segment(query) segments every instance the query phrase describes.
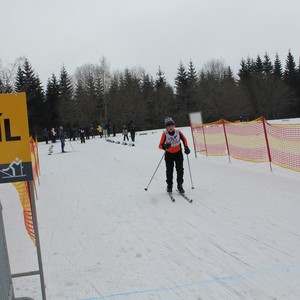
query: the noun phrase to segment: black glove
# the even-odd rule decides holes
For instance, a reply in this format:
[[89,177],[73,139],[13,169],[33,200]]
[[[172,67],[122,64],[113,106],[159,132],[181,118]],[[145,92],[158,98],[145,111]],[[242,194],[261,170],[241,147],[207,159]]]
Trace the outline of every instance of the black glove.
[[188,155],[189,153],[190,155],[190,151],[189,147],[185,147],[184,153]]
[[162,146],[163,149],[166,150],[171,147],[171,144],[168,143],[164,143]]

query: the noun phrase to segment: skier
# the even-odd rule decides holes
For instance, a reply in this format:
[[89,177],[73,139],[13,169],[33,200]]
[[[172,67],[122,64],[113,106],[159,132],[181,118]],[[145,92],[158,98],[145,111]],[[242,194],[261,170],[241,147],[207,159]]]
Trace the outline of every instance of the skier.
[[184,172],[183,163],[183,157],[181,145],[182,140],[184,147],[184,153],[188,155],[190,152],[188,145],[187,140],[183,133],[179,130],[175,128],[175,123],[171,117],[165,117],[165,124],[166,130],[162,134],[161,139],[159,144],[159,148],[165,150],[166,175],[167,188],[167,192],[171,193],[173,186],[173,175],[174,163],[176,164],[177,178],[177,188],[180,193],[185,193],[183,186],[183,176]]
[[85,130],[83,126],[80,130],[80,137],[81,143],[85,143]]
[[122,133],[124,137],[123,136],[123,140],[124,142],[126,137],[127,141],[129,141],[128,134],[128,130],[126,125],[124,125],[123,128]]
[[56,141],[56,133],[55,128],[52,128],[50,134],[52,143],[55,143]]
[[62,153],[66,152],[64,151],[65,143],[65,134],[63,130],[63,126],[60,126],[58,131],[58,135],[61,142],[61,145]]
[[128,127],[129,129],[130,134],[132,142],[136,141],[135,140],[135,125],[133,121],[134,120],[131,120]]
[[43,132],[43,133],[45,140],[46,144],[48,144],[49,139],[49,135],[50,135],[49,131],[46,127]]

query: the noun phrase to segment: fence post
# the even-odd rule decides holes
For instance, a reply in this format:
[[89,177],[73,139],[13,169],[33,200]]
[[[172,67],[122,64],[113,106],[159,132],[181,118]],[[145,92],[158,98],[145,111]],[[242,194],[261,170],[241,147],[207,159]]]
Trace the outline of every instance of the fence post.
[[267,133],[266,126],[266,122],[265,117],[262,117],[262,120],[264,132],[266,144],[268,156],[269,159],[270,171],[272,171],[272,162],[270,149],[269,144]]
[[4,223],[2,215],[2,206],[0,201],[0,299],[5,299],[12,300],[15,298],[14,295],[13,285],[11,276],[11,272],[9,262],[9,258],[8,254],[6,241],[4,227]]
[[206,156],[208,156],[207,146],[205,134],[204,127],[203,123],[201,126],[202,128],[204,140],[205,148]]
[[194,134],[193,126],[191,120],[190,121],[190,125],[192,136],[194,148],[195,158],[197,158],[196,149],[195,143]]
[[223,125],[224,134],[226,142],[227,151],[229,160],[229,163],[231,163],[230,154],[229,146],[228,141],[227,135],[225,127],[225,120],[223,119],[222,118],[221,122]]

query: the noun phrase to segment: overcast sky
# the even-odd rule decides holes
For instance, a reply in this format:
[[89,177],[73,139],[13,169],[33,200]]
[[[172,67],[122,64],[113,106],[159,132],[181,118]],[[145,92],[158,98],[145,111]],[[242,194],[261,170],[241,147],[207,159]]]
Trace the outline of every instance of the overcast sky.
[[112,70],[140,66],[155,77],[159,65],[164,72],[169,83],[173,84],[181,60],[186,67],[191,59],[198,72],[208,60],[221,58],[237,72],[242,58],[255,58],[259,53],[262,58],[266,51],[273,61],[277,51],[283,64],[290,49],[297,63],[300,56],[300,41],[299,37],[300,21],[300,0],[294,0],[136,0],[1,0],[0,31],[1,42],[0,57],[4,65],[12,62],[20,56],[26,56],[41,79],[44,85],[53,72],[58,76],[63,63],[71,76],[76,68],[86,63],[99,63],[103,55],[110,64]]

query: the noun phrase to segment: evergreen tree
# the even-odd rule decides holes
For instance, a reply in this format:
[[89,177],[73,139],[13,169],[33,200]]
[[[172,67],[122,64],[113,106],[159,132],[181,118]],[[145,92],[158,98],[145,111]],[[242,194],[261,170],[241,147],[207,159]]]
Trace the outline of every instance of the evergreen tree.
[[197,82],[197,73],[195,68],[192,62],[193,61],[190,61],[187,75],[187,80],[189,85],[192,86],[190,85],[195,85]]
[[279,56],[277,52],[276,55],[274,63],[274,67],[273,74],[275,78],[282,79],[283,75],[282,67],[281,62],[279,58]]
[[225,70],[224,75],[224,80],[232,82],[235,82],[233,72],[230,66],[227,66],[229,67]]
[[104,110],[105,100],[106,95],[108,91],[105,92],[104,83],[103,85],[103,80],[100,75],[96,75],[95,82],[95,87],[96,105],[96,117],[95,121],[98,120],[98,122],[101,118],[101,114]]
[[144,104],[145,103],[146,107],[145,118],[145,122],[143,125],[147,128],[153,128],[155,124],[155,111],[154,107],[155,103],[155,86],[153,78],[148,74],[144,73],[142,76],[141,85],[141,92],[143,99]]
[[65,67],[63,66],[60,73],[60,77],[59,84],[60,88],[59,99],[58,113],[60,125],[71,126],[77,120],[75,102],[73,96],[73,85],[72,80]]
[[155,89],[155,105],[153,106],[155,118],[154,125],[155,128],[159,128],[163,126],[163,122],[164,118],[168,115],[172,115],[173,111],[172,109],[174,100],[172,87],[168,84],[163,71],[162,71],[160,67],[159,68],[157,74],[156,72]]
[[25,90],[25,77],[24,72],[21,67],[22,66],[19,66],[16,73],[16,77],[15,81],[14,88],[16,92],[21,92]]
[[58,126],[59,122],[58,110],[59,102],[60,90],[59,83],[54,73],[53,73],[51,78],[49,79],[48,79],[46,91],[46,99],[48,107],[49,117],[49,126],[54,127]]
[[240,63],[241,67],[238,72],[239,82],[248,81],[251,77],[252,76],[254,71],[255,71],[255,64],[253,60],[248,57],[246,61],[243,58]]
[[[114,119],[119,121],[121,123],[115,124],[117,130],[121,130],[123,125],[123,121],[120,121],[122,117],[123,107],[124,104],[122,102],[121,92],[120,85],[122,74],[116,72],[111,76],[109,89],[107,92],[106,96],[107,106],[106,111],[108,115],[113,115]],[[106,117],[105,110],[102,116],[102,121],[106,121]]]
[[97,93],[95,83],[95,81],[92,73],[90,72],[87,77],[86,79],[85,94],[86,94],[85,101],[84,106],[85,104],[85,110],[87,119],[86,120],[86,124],[88,124],[92,122],[96,122],[98,118],[97,105]]
[[75,103],[77,119],[75,120],[74,121],[72,125],[76,125],[82,127],[86,125],[86,122],[84,114],[85,113],[85,109],[84,105],[85,101],[84,102],[85,96],[85,91],[83,81],[82,79],[77,79],[77,81],[75,85],[74,99],[74,103]]
[[258,55],[256,59],[255,66],[255,72],[258,74],[262,74],[264,70],[263,65],[263,63],[259,55]]
[[187,91],[188,87],[188,75],[185,67],[181,61],[178,68],[177,76],[175,78],[175,84],[176,94],[175,96],[176,102],[174,106],[174,112],[173,114],[177,121],[177,124],[183,126],[181,125],[186,125],[188,120],[188,107],[187,103],[188,99]]
[[197,92],[198,88],[197,83],[197,73],[192,61],[190,61],[188,70],[187,75],[187,81],[186,100],[186,107],[187,113],[189,113],[195,110],[197,98]]
[[265,53],[264,57],[263,66],[263,70],[264,74],[268,75],[272,73],[273,71],[273,66],[271,61],[267,53]]
[[182,62],[180,62],[178,69],[177,75],[175,79],[176,97],[181,103],[184,102],[185,102],[185,93],[187,88],[188,76],[185,68]]
[[23,66],[23,68],[19,67],[17,71],[15,83],[15,92],[25,92],[26,94],[29,123],[31,132],[37,133],[41,129],[47,124],[47,119],[48,117],[47,112],[47,108],[43,88],[41,82],[39,78],[35,73],[28,59],[25,59]]
[[284,75],[284,80],[290,87],[295,88],[296,88],[298,83],[297,76],[296,64],[294,58],[289,50],[288,56],[287,56],[285,68]]
[[165,87],[166,85],[166,79],[163,71],[161,70],[160,65],[158,71],[156,74],[155,86],[156,90],[162,87]]

